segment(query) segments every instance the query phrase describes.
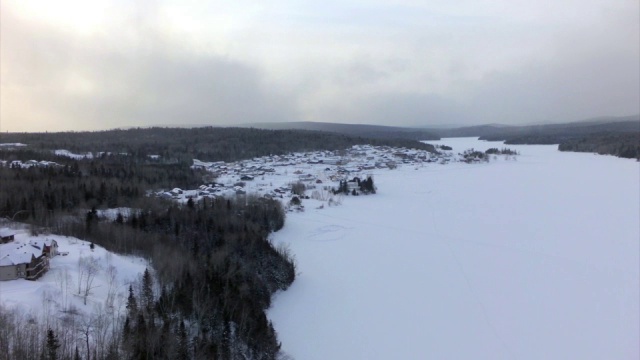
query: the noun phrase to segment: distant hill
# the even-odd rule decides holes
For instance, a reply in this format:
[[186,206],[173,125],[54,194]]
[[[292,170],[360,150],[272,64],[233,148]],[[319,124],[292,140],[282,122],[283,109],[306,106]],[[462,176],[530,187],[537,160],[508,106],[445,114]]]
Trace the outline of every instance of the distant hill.
[[361,124],[343,124],[320,122],[258,123],[239,125],[248,128],[275,130],[296,130],[319,131],[326,133],[333,133],[347,136],[386,140],[438,140],[444,137],[478,137],[483,140],[496,141],[503,141],[507,144],[559,144],[559,149],[563,151],[585,151],[631,158],[640,158],[640,114],[628,116],[616,117],[599,117],[573,122],[550,124],[524,125],[519,126],[499,124],[489,124],[450,128],[424,128],[385,126]]
[[343,134],[353,136],[381,139],[429,140],[438,140],[440,137],[431,130],[416,128],[386,126],[359,124],[346,124],[319,122],[285,122],[281,123],[257,123],[241,125],[243,127],[248,127],[261,129],[280,130],[287,129],[306,130],[330,132]]
[[[571,138],[580,135],[608,132],[636,132],[640,131],[640,115],[631,115],[633,116],[615,117],[604,117],[594,118],[576,122],[519,126],[500,125],[496,124],[462,127],[446,129],[433,129],[427,130],[441,137],[468,137],[477,136],[484,140],[499,141],[515,141],[516,138],[522,137],[522,142],[527,138],[533,140],[534,137],[542,140],[543,137],[547,139],[544,143],[556,143],[565,138]],[[535,141],[531,143],[539,143]]]
[[516,144],[525,144],[542,143],[553,144],[578,137],[592,134],[615,133],[631,133],[640,132],[640,119],[637,115],[634,119],[630,117],[601,119],[570,123],[541,125],[505,128],[485,135],[480,135],[483,140],[503,140],[509,143]]
[[439,129],[430,129],[427,131],[433,132],[440,137],[481,137],[495,134],[510,130],[511,129],[515,129],[516,127],[505,125],[500,125],[492,124],[490,125],[482,125],[462,127],[455,128]]
[[[388,138],[360,136],[323,131],[316,131],[296,129],[288,130],[275,130],[247,128],[198,127],[200,128],[142,128],[93,132],[29,133],[0,133],[0,143],[21,143],[29,145],[21,154],[31,156],[28,151],[48,151],[50,157],[43,160],[56,161],[51,150],[64,149],[74,153],[99,152],[117,154],[126,153],[141,161],[150,161],[147,155],[159,155],[160,161],[190,163],[194,158],[205,161],[234,161],[269,155],[321,150],[342,150],[354,145],[365,144],[422,149],[432,152],[436,151],[432,145],[405,138]],[[13,152],[7,158],[16,157]]]
[[627,158],[640,158],[640,115],[620,117],[606,117],[594,118],[582,121],[556,124],[517,126],[486,125],[434,130],[436,134],[442,137],[461,137],[478,136],[481,140],[496,141],[503,141],[507,144],[559,144],[559,150],[564,151],[592,152],[602,154],[607,154]]

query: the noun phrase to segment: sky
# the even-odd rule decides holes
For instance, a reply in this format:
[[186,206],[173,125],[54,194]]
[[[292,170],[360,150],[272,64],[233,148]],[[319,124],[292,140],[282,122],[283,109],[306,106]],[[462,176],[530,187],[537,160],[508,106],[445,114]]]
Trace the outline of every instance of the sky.
[[262,122],[311,121],[419,126],[468,125],[488,123],[523,124],[573,121],[602,116],[626,116],[640,113],[640,3],[636,0],[326,0],[321,2],[281,0],[248,1],[144,0],[0,0],[0,132],[90,130],[157,125],[229,125]]

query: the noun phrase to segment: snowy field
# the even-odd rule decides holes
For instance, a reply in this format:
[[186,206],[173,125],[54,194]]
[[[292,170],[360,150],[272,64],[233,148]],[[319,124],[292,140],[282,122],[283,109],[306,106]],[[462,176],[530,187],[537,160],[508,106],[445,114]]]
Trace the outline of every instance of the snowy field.
[[[286,353],[298,360],[331,359],[640,359],[640,273],[640,163],[630,160],[590,154],[558,152],[556,146],[508,146],[522,154],[516,160],[499,160],[484,164],[430,164],[418,169],[409,167],[374,172],[378,195],[345,198],[342,206],[315,209],[314,202],[306,199],[306,212],[289,214],[284,229],[273,235],[274,241],[288,243],[297,260],[299,275],[290,289],[278,294],[269,313]],[[439,143],[452,146],[457,153],[472,147],[480,150],[503,145],[468,139],[445,139]]]

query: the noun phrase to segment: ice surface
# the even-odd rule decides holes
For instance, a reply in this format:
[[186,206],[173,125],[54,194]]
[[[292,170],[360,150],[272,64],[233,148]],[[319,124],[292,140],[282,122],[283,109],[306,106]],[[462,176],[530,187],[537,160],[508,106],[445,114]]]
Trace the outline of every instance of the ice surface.
[[[305,200],[306,213],[289,213],[285,227],[273,236],[275,243],[288,243],[297,260],[299,275],[290,289],[278,294],[269,313],[285,351],[297,360],[330,359],[640,359],[640,289],[640,165],[637,161],[590,154],[558,152],[556,146],[507,146],[522,153],[516,160],[499,160],[484,164],[430,164],[420,168],[408,167],[374,172],[378,195],[345,198],[342,206],[317,209],[315,201]],[[452,146],[457,153],[472,147],[481,150],[504,145],[468,139],[443,139],[440,143]]]

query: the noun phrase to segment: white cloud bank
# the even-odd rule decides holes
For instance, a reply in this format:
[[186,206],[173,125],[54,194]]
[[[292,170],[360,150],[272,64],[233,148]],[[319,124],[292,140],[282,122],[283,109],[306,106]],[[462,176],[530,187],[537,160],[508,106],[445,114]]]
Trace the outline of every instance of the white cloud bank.
[[319,3],[284,1],[249,2],[159,1],[122,2],[114,0],[85,3],[75,0],[21,2],[10,0],[1,3],[1,131],[47,131],[172,124],[230,124],[251,122],[301,120],[358,123],[430,125],[436,124],[519,123],[574,120],[603,115],[627,115],[640,112],[640,12],[637,1],[475,1],[450,3],[442,1],[326,1]]

